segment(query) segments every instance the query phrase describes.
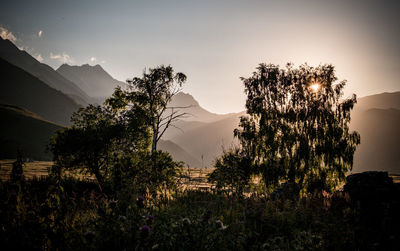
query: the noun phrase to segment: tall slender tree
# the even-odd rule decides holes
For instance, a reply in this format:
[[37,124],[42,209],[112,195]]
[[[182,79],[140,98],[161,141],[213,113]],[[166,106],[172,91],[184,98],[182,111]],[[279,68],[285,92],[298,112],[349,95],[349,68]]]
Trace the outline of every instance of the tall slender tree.
[[149,68],[149,71],[144,70],[141,77],[135,77],[127,81],[129,85],[128,90],[121,90],[121,88],[116,89],[113,95],[107,102],[110,106],[117,110],[126,110],[133,109],[138,106],[143,108],[147,115],[147,120],[152,132],[152,139],[151,152],[154,153],[157,149],[157,144],[167,129],[172,126],[174,121],[187,115],[189,115],[181,110],[187,107],[171,107],[168,105],[172,99],[181,89],[182,85],[186,80],[186,75],[179,72],[175,73],[172,67],[162,65],[155,68]]

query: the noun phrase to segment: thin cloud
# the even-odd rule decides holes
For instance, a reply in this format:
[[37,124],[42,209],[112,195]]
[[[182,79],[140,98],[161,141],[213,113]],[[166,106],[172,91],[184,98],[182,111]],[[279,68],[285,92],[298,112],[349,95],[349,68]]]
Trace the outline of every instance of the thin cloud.
[[35,54],[34,56],[36,60],[40,61],[38,62],[43,62],[44,59],[43,58],[41,55],[42,54]]
[[42,37],[43,31],[41,29],[38,33],[38,36],[39,38]]
[[3,39],[7,39],[13,42],[16,42],[17,40],[17,39],[13,33],[7,29],[1,26],[0,27],[0,37]]
[[60,54],[56,54],[50,53],[50,59],[56,60],[61,62],[64,63],[72,63],[74,62],[73,58],[64,52],[65,53]]
[[91,57],[90,60],[92,63],[96,62],[97,58],[96,60],[96,57]]

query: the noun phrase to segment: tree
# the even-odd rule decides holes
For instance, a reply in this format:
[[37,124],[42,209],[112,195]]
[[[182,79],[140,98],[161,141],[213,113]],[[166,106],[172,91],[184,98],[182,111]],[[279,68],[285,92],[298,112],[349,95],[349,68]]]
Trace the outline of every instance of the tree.
[[152,132],[152,139],[151,152],[154,153],[157,149],[157,144],[169,126],[173,126],[173,122],[179,118],[181,118],[187,114],[180,111],[183,107],[169,107],[168,104],[172,99],[172,97],[180,91],[183,83],[186,81],[186,77],[182,72],[174,73],[172,66],[162,66],[164,65],[154,68],[150,68],[147,73],[145,69],[141,77],[135,77],[131,80],[128,80],[129,88],[128,90],[116,89],[112,97],[105,101],[117,112],[125,110],[134,109],[137,107],[142,107],[144,112],[146,113],[147,123],[150,127]]
[[86,108],[82,108],[71,117],[72,126],[56,133],[50,148],[53,153],[55,163],[54,170],[59,169],[77,170],[83,173],[94,175],[102,188],[106,184],[118,189],[125,185],[121,183],[132,183],[132,181],[144,182],[156,189],[162,183],[173,187],[175,177],[183,165],[173,161],[169,154],[157,151],[157,143],[168,128],[177,119],[183,117],[185,113],[180,112],[178,107],[167,107],[168,104],[187,78],[183,73],[174,73],[172,67],[160,66],[143,73],[143,78],[134,78],[128,81],[129,85],[129,90],[123,90],[118,86],[111,97],[107,99],[103,106],[90,105]]
[[349,99],[342,100],[343,91],[346,81],[337,82],[333,65],[321,65],[314,68],[305,64],[296,69],[289,63],[284,70],[275,65],[260,64],[250,78],[241,78],[245,86],[245,92],[247,96],[246,107],[248,115],[241,118],[240,127],[233,132],[240,142],[242,151],[252,157],[253,173],[260,174],[266,185],[273,189],[283,182],[291,183],[297,192],[304,191],[312,192],[316,189],[330,191],[345,179],[345,174],[352,169],[354,152],[361,139],[357,132],[349,132],[350,112],[356,102],[356,95]]
[[53,153],[54,157],[55,166],[71,170],[75,170],[95,176],[101,188],[111,176],[114,162],[123,156],[148,149],[150,133],[144,121],[145,119],[140,108],[136,108],[126,112],[116,114],[109,106],[99,106],[89,105],[88,107],[82,108],[71,117],[72,126],[63,130],[57,132],[53,138],[50,148]]
[[235,193],[238,195],[242,195],[245,187],[248,185],[251,175],[251,159],[239,148],[234,148],[224,152],[220,157],[216,159],[214,166],[215,166],[215,170],[209,175],[209,181],[216,184],[216,188],[219,189],[227,188],[232,194]]

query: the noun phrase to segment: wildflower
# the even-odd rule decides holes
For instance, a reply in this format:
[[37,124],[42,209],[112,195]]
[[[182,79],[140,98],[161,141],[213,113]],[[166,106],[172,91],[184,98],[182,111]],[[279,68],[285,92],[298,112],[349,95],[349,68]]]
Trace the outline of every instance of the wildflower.
[[203,215],[203,221],[207,221],[211,218],[212,214],[212,211],[211,210],[207,210]]
[[143,226],[142,226],[140,230],[141,232],[141,237],[144,238],[148,237],[151,232],[151,230],[149,226],[145,225]]
[[154,219],[154,216],[150,215],[147,217],[147,224],[150,225],[151,225]]
[[144,197],[142,196],[138,196],[137,201],[136,199],[136,203],[139,208],[143,208],[144,206]]
[[184,226],[187,226],[191,224],[191,222],[189,218],[183,218],[182,221]]
[[85,237],[87,241],[91,242],[93,239],[95,235],[95,234],[94,232],[89,230],[90,231],[86,231],[84,234]]
[[109,202],[109,205],[111,208],[115,208],[117,204],[118,201],[116,200],[112,200]]
[[215,222],[217,227],[219,230],[223,230],[227,228],[229,226],[225,226],[222,221],[218,220]]

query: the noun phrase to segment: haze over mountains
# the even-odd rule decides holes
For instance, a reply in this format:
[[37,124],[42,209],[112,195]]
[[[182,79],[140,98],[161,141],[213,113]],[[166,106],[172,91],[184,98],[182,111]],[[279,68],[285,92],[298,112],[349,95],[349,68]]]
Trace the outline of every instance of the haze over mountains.
[[32,75],[36,77],[49,86],[64,93],[73,98],[75,102],[81,105],[86,105],[92,102],[92,99],[81,89],[77,85],[70,81],[66,79],[49,66],[45,64],[41,63],[34,58],[25,51],[18,49],[11,41],[0,38],[0,58],[1,58],[18,67],[22,69]]
[[[116,80],[99,65],[93,66],[86,65],[78,66],[63,65],[56,71],[50,67],[39,62],[27,53],[18,49],[10,41],[0,39],[0,68],[3,76],[0,87],[0,97],[2,125],[0,137],[1,147],[1,158],[14,157],[12,153],[19,145],[26,149],[26,154],[37,159],[51,159],[49,153],[45,152],[45,138],[49,138],[53,131],[62,127],[53,123],[64,126],[69,125],[69,119],[72,113],[88,103],[99,103],[112,93],[113,89],[118,85],[126,86],[123,82]],[[188,107],[180,110],[190,115],[176,122],[174,127],[169,128],[159,144],[159,149],[170,152],[176,160],[182,161],[193,167],[211,167],[214,159],[226,149],[238,143],[233,136],[233,130],[238,127],[239,121],[244,112],[227,114],[216,114],[206,110],[189,94],[181,92],[177,94],[169,105],[171,107]],[[384,170],[400,174],[400,92],[378,94],[360,98],[352,113],[351,130],[357,130],[361,135],[361,143],[356,150],[353,172],[357,172],[369,170]],[[39,135],[40,139],[32,136]]]
[[56,71],[61,75],[70,81],[74,83],[86,93],[100,101],[97,103],[102,103],[106,97],[110,97],[114,90],[118,86],[125,87],[126,83],[117,80],[113,78],[99,65],[91,66],[87,64],[80,66],[71,66],[67,64],[62,64]]

